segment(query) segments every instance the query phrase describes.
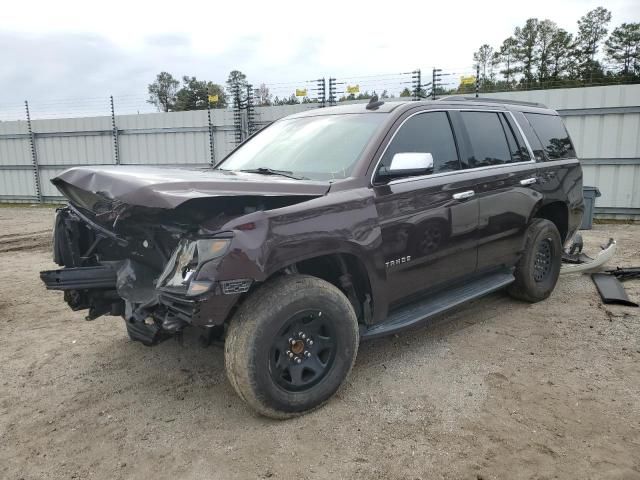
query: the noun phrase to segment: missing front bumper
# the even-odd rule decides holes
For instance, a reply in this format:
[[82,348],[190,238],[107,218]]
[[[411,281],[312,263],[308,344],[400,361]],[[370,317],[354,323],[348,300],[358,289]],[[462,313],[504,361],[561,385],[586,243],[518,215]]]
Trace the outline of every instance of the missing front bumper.
[[571,264],[566,263],[561,266],[560,274],[583,273],[597,270],[611,260],[615,254],[617,246],[616,241],[611,238],[606,246],[603,246],[602,249],[596,257],[591,261],[583,263]]

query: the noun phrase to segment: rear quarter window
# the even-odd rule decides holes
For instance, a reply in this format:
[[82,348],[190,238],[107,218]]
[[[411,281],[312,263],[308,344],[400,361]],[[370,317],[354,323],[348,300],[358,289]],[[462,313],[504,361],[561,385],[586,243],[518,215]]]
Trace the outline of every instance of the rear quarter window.
[[556,160],[576,157],[576,153],[568,133],[560,117],[555,115],[551,115],[530,113],[525,113],[525,116],[534,130],[542,145],[545,156],[544,160]]

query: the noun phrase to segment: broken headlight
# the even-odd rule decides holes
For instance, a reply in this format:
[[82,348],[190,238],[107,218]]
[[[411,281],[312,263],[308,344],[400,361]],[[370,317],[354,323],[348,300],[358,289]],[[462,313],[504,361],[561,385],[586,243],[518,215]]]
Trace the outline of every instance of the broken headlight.
[[192,277],[203,264],[222,257],[227,251],[231,242],[230,238],[213,238],[209,239],[201,239],[193,240],[185,239],[181,240],[158,280],[157,285],[161,286],[178,288],[183,287],[188,287],[187,295],[193,295],[206,292],[211,285],[210,282],[202,282],[190,281]]

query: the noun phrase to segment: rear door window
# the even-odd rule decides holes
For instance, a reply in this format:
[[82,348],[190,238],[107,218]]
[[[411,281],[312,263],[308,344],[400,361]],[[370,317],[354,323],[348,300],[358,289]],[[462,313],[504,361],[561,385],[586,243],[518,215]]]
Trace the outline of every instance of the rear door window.
[[517,162],[530,161],[531,159],[529,152],[520,135],[514,129],[513,120],[509,118],[505,113],[498,114],[505,132],[511,155],[512,162]]
[[492,112],[469,111],[460,113],[466,129],[471,145],[471,155],[467,160],[470,168],[474,168],[509,163],[513,162],[511,150],[515,146],[510,146],[507,137],[503,123],[498,113]]
[[530,113],[525,113],[525,116],[533,128],[543,147],[545,155],[545,160],[553,160],[569,158],[576,158],[576,153],[566,129],[560,117],[555,115],[551,115]]

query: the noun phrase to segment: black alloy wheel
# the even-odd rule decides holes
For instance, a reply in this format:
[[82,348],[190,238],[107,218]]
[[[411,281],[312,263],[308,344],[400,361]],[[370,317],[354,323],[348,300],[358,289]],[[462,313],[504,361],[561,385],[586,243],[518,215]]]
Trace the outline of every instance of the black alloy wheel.
[[534,267],[534,280],[537,282],[541,282],[547,278],[552,269],[553,251],[553,246],[551,238],[545,238],[540,241],[537,248]]
[[323,379],[332,368],[336,352],[336,339],[332,319],[321,311],[313,310],[306,310],[298,313],[289,319],[274,338],[272,342],[269,364],[269,369],[273,379],[284,390],[292,392],[299,392],[311,388]]
[[353,307],[343,292],[325,280],[307,275],[291,274],[276,277],[257,288],[243,303],[230,321],[225,340],[225,364],[229,381],[239,396],[258,412],[269,417],[283,419],[303,414],[321,406],[336,392],[349,373],[355,361],[359,340],[359,325]]
[[548,219],[534,218],[529,225],[525,234],[525,243],[523,252],[516,266],[514,273],[515,280],[508,288],[509,294],[515,298],[529,302],[537,302],[548,298],[554,289],[558,280],[562,262],[562,238],[556,225]]

